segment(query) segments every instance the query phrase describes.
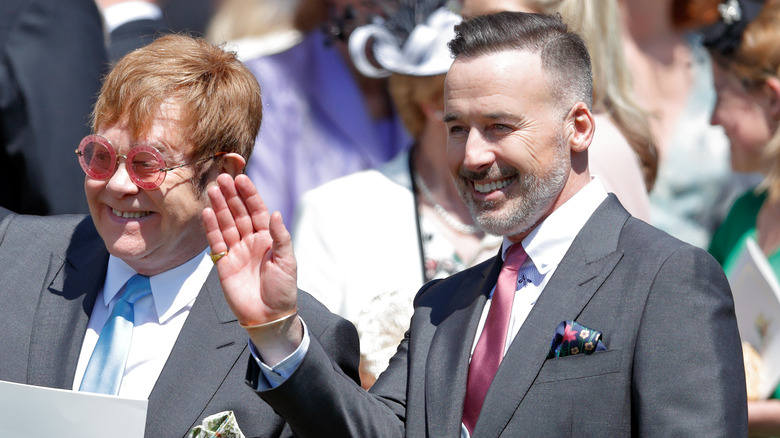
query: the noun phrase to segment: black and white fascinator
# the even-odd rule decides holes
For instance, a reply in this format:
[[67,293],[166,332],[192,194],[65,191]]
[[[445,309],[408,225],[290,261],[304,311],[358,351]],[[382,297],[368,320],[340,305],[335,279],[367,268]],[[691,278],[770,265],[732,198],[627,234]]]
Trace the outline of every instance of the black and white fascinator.
[[415,76],[430,76],[446,73],[453,61],[446,43],[455,37],[454,26],[462,20],[460,15],[455,13],[441,0],[413,0],[391,1],[379,1],[384,4],[385,16],[368,25],[360,26],[352,32],[348,42],[349,52],[354,65],[365,76],[376,78],[387,77],[394,73]]
[[746,28],[759,14],[764,4],[764,0],[725,0],[717,6],[720,17],[718,22],[704,28],[701,32],[703,36],[703,45],[725,57],[729,57],[740,47],[742,36]]

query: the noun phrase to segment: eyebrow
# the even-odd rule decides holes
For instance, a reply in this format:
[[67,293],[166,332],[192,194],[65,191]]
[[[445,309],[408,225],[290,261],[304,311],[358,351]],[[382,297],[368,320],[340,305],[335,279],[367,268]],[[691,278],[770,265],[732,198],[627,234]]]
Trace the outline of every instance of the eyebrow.
[[172,159],[171,152],[171,148],[169,147],[158,139],[154,141],[148,141],[138,140],[134,141],[131,147],[136,146],[143,145],[152,147],[156,149],[166,158]]
[[[524,117],[511,113],[507,112],[495,112],[493,113],[488,113],[481,116],[483,118],[493,120],[506,119],[519,120]],[[452,113],[445,115],[443,119],[444,123],[447,123],[458,119],[459,115]]]
[[497,112],[495,113],[489,113],[484,115],[483,117],[489,119],[493,120],[502,119],[511,119],[515,120],[522,119],[523,117],[512,113],[506,112]]
[[170,150],[170,149],[160,142],[158,141],[159,142],[151,143],[146,143],[146,144],[155,148],[162,154],[169,154]]

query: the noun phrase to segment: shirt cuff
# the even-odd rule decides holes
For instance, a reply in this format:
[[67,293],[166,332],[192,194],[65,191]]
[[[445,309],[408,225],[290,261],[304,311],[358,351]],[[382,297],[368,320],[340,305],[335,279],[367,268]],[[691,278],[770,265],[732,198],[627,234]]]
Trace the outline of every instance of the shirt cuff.
[[262,373],[265,378],[258,378],[256,390],[261,391],[278,387],[288,379],[293,374],[300,364],[307,353],[310,342],[310,336],[306,325],[302,318],[298,317],[303,325],[303,338],[300,344],[296,350],[272,368],[263,362],[259,352],[250,339],[248,342],[250,351],[254,360],[258,365]]
[[161,8],[155,4],[143,1],[128,1],[126,2],[118,3],[105,8],[101,11],[105,21],[107,32],[111,32],[120,26],[129,22],[145,19],[152,19],[154,20],[161,19],[163,15]]

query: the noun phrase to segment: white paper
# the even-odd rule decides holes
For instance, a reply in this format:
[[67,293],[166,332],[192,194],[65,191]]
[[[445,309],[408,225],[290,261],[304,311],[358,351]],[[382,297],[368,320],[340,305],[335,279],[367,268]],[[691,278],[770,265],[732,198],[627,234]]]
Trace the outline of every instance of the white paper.
[[0,429],[3,436],[61,438],[65,437],[92,438],[104,437],[121,438],[141,438],[144,434],[148,400],[127,399],[116,396],[57,389],[0,381]]
[[780,367],[774,365],[780,362],[780,285],[768,261],[755,241],[749,237],[746,241],[746,248],[734,264],[728,275],[734,299],[736,316],[742,341],[750,343],[762,357],[762,363],[771,365],[762,367],[761,399],[765,399],[772,394],[780,381]]

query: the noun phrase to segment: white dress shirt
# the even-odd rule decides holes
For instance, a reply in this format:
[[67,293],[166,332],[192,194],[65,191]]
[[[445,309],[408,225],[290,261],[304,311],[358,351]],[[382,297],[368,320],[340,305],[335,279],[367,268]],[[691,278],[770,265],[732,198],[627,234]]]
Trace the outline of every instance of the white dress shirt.
[[[607,191],[596,176],[582,189],[552,213],[520,243],[529,256],[518,271],[517,288],[513,302],[508,331],[504,350],[505,354],[541,294],[579,232],[594,212],[607,196]],[[484,307],[471,349],[472,355],[480,336],[491,305],[495,285]],[[512,243],[505,236],[502,251],[502,260]],[[462,425],[461,438],[469,438],[469,431]]]
[[[138,300],[134,305],[134,330],[124,376],[119,392],[122,397],[144,399],[148,398],[164,366],[196,298],[214,265],[206,250],[187,262],[173,269],[150,277],[152,293]],[[126,283],[136,272],[122,260],[110,255],[104,287],[97,297],[83,342],[72,388],[78,390],[86,368],[102,329],[108,318]]]

